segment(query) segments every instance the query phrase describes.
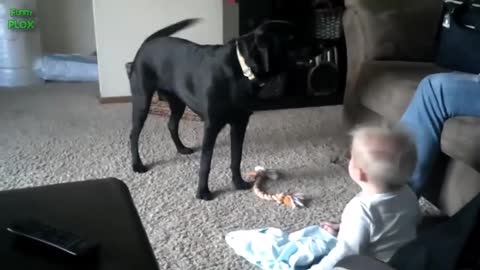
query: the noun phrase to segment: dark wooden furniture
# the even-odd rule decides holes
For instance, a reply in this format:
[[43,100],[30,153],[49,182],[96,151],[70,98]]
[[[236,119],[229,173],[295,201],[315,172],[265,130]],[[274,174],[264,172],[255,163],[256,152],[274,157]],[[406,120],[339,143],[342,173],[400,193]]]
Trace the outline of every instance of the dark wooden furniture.
[[[158,265],[148,239],[134,205],[127,186],[118,179],[110,179],[92,180],[0,192],[0,269],[31,270],[73,270],[77,269],[102,270],[129,270],[133,269],[152,270],[158,270]],[[67,257],[45,254],[38,249],[33,250],[26,245],[22,245],[5,229],[12,221],[24,218],[34,218],[51,225],[97,241],[101,244],[96,256],[88,260],[77,260]]]
[[[286,20],[295,23],[300,30],[299,35],[301,50],[307,59],[313,59],[323,51],[327,47],[336,49],[338,62],[338,77],[333,84],[335,86],[329,94],[323,95],[313,95],[309,89],[308,85],[308,81],[309,68],[300,66],[289,71],[283,82],[269,90],[273,93],[269,97],[268,93],[257,102],[254,107],[258,110],[263,110],[306,107],[343,104],[346,74],[346,48],[342,32],[342,37],[334,41],[323,42],[315,39],[314,29],[314,13],[313,0],[298,1],[284,0],[242,0],[236,2],[239,6],[239,31],[240,35],[247,33],[266,20]],[[336,7],[343,7],[343,1],[339,0],[329,0]],[[331,74],[325,74],[324,78],[320,75],[316,80],[331,80]],[[327,85],[332,83],[327,81]]]

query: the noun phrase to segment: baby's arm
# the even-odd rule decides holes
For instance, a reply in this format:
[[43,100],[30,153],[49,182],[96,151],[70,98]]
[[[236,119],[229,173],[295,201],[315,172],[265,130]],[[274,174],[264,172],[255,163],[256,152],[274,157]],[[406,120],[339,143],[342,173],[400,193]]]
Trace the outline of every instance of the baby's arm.
[[355,255],[364,254],[367,247],[370,241],[370,225],[369,218],[360,204],[352,200],[346,207],[342,215],[342,219],[336,245],[330,252],[329,254],[322,259],[320,263],[311,267],[310,270],[331,270],[339,261],[348,256]]

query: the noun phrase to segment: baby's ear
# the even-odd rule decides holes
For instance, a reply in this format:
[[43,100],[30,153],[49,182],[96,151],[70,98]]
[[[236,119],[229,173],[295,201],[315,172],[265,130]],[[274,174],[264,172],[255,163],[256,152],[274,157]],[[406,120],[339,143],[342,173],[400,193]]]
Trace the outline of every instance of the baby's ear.
[[358,180],[365,183],[368,182],[368,177],[364,170],[361,168],[356,169],[358,170]]

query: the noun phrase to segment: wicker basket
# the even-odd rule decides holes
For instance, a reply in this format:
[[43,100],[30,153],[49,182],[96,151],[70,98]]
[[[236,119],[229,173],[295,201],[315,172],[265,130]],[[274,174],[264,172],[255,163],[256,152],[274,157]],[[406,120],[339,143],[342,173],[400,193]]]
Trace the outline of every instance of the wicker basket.
[[337,7],[335,8],[323,8],[314,10],[314,18],[315,22],[314,31],[314,38],[321,40],[333,40],[340,39],[342,35],[342,21],[343,7]]

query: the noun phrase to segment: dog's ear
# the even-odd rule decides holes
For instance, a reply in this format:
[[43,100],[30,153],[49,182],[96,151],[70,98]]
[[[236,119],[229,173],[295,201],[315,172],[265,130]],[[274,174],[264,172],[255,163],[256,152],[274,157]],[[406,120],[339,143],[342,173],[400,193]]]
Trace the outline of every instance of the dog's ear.
[[260,54],[263,70],[263,71],[268,73],[270,70],[269,46],[268,34],[261,26],[254,31],[254,42]]

